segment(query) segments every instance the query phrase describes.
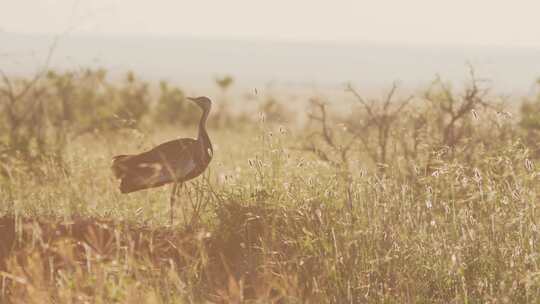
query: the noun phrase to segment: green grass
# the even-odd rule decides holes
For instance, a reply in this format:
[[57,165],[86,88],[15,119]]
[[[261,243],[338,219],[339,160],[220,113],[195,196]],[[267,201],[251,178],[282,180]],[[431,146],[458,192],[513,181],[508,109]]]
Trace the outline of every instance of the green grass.
[[[538,189],[538,169],[526,168],[527,151],[518,144],[480,153],[475,167],[458,161],[436,163],[436,173],[404,179],[397,168],[378,175],[360,161],[352,166],[351,205],[346,194],[348,187],[341,172],[296,148],[302,131],[279,132],[279,128],[259,124],[239,130],[210,130],[215,147],[215,156],[207,174],[189,185],[177,206],[177,222],[168,228],[169,188],[165,187],[124,195],[120,194],[109,170],[110,158],[115,154],[141,151],[167,139],[196,133],[168,129],[151,136],[131,131],[122,134],[81,138],[69,145],[64,169],[44,162],[41,176],[33,176],[14,167],[11,179],[4,177],[0,194],[0,211],[2,215],[16,218],[20,237],[2,273],[5,285],[0,298],[12,303],[73,302],[109,303],[113,302],[178,303],[226,302],[337,303],[538,303],[540,296]],[[111,220],[113,232],[106,243],[90,229],[80,240],[89,244],[81,258],[69,238],[45,237],[47,224],[75,221],[88,217],[96,222]],[[138,234],[155,241],[155,249],[149,244],[145,255],[128,246],[130,238]],[[44,252],[52,252],[70,265],[46,270],[51,261]],[[167,258],[174,250],[178,259]]]

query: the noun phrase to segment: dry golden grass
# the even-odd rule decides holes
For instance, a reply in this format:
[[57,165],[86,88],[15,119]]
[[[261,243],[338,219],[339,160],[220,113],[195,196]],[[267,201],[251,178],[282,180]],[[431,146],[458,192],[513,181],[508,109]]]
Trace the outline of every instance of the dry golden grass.
[[292,124],[245,120],[235,125],[215,126],[209,131],[215,147],[215,157],[205,175],[190,183],[180,198],[175,225],[168,225],[168,186],[122,196],[109,169],[111,155],[141,151],[165,140],[195,134],[195,130],[166,127],[144,132],[134,128],[86,133],[69,141],[58,157],[33,161],[29,167],[15,152],[2,165],[0,179],[0,300],[7,303],[373,303],[537,303],[540,298],[538,231],[539,173],[532,150],[523,143],[515,123],[506,119],[502,112],[473,86],[460,97],[446,88],[429,92],[421,106],[417,100],[379,103],[366,101],[347,113],[333,113],[317,99],[312,102],[311,120],[305,128]]
[[392,176],[355,172],[352,187],[352,208],[347,204],[346,185],[339,174],[326,163],[293,149],[296,137],[292,134],[258,126],[238,133],[228,130],[211,132],[216,144],[216,156],[206,177],[193,183],[181,200],[181,213],[174,227],[167,227],[168,188],[156,189],[128,195],[120,195],[108,169],[110,156],[120,151],[134,151],[158,141],[134,132],[113,138],[87,138],[71,144],[66,169],[44,165],[42,176],[14,172],[1,191],[2,203],[2,299],[14,303],[79,302],[151,302],[162,303],[195,302],[395,302],[535,302],[539,296],[537,234],[538,170],[526,166],[526,151],[519,145],[505,147],[495,156],[487,153],[477,169],[458,163],[437,163],[436,173],[409,181]]

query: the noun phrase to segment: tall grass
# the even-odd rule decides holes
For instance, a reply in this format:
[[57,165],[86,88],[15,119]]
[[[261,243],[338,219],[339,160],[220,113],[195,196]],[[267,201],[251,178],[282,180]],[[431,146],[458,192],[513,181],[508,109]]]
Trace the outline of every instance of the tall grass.
[[[169,128],[150,134],[132,130],[84,135],[71,141],[63,155],[63,166],[54,161],[39,162],[39,175],[12,160],[2,178],[0,200],[2,251],[0,299],[8,303],[112,303],[200,303],[204,302],[293,303],[537,303],[540,297],[538,234],[539,171],[529,150],[518,137],[494,136],[470,150],[462,150],[482,134],[502,134],[502,129],[489,130],[489,114],[479,109],[462,122],[456,120],[455,130],[467,130],[452,152],[437,139],[449,121],[429,106],[426,116],[430,130],[421,133],[417,157],[405,158],[400,139],[412,140],[411,129],[399,127],[406,119],[394,121],[387,141],[386,164],[375,163],[365,152],[377,143],[368,137],[364,146],[355,132],[339,131],[351,118],[329,113],[323,131],[320,118],[304,129],[265,121],[247,122],[244,128],[215,128],[210,131],[215,147],[215,157],[207,173],[187,186],[177,207],[180,211],[173,226],[168,225],[168,187],[121,195],[109,170],[111,156],[121,152],[140,151],[166,139],[194,134],[194,131]],[[352,139],[359,140],[342,159],[343,147]],[[387,115],[372,108],[373,120]]]

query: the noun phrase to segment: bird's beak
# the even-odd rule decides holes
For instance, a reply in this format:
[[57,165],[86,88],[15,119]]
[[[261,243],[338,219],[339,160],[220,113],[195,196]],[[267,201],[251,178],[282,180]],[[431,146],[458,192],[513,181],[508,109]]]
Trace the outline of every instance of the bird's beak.
[[197,98],[191,97],[186,97],[188,100],[195,101],[196,99]]

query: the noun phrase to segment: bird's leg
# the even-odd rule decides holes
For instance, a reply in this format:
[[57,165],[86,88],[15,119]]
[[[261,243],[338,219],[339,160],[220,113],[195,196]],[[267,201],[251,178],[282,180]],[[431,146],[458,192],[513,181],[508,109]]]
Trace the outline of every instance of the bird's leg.
[[173,184],[171,193],[170,202],[170,223],[171,227],[173,225],[174,215],[174,204],[176,200],[178,184],[176,181]]

